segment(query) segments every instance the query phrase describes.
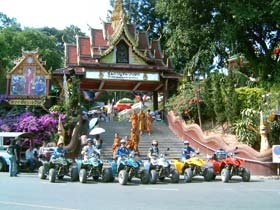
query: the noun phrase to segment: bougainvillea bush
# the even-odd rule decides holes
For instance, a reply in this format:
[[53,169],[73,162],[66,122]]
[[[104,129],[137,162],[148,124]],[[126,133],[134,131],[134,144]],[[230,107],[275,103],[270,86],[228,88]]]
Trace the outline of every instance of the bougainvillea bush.
[[[57,132],[57,127],[58,123],[59,113],[55,112],[48,113],[41,116],[35,116],[33,113],[29,112],[22,112],[24,113],[16,114],[11,113],[1,114],[0,117],[0,132],[23,132],[30,133],[31,138],[34,144],[41,144],[43,140],[49,142],[54,140],[54,137]],[[66,117],[63,115],[60,116],[63,120]]]

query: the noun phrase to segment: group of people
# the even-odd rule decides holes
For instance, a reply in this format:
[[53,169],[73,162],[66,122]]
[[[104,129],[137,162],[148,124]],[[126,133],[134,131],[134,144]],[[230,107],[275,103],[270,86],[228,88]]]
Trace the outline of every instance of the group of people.
[[[127,147],[127,142],[125,139],[121,139],[120,141],[120,145],[116,150],[115,155],[115,159],[117,159],[123,156],[129,156],[133,154],[135,152]],[[184,162],[185,160],[190,158],[192,153],[199,152],[194,150],[194,148],[190,146],[190,142],[186,140],[184,142],[184,146],[181,150],[181,161]],[[159,144],[157,140],[155,139],[154,139],[150,148],[149,149],[148,153],[148,157],[151,158],[154,156],[159,156],[160,153],[159,148]],[[117,133],[116,136],[118,135]]]
[[149,109],[146,114],[141,109],[139,113],[137,113],[134,109],[131,115],[130,114],[130,118],[131,126],[130,135],[125,136],[122,140],[118,133],[115,133],[114,140],[112,147],[112,153],[113,159],[117,159],[117,149],[121,147],[122,146],[121,141],[126,143],[123,143],[123,146],[129,150],[134,152],[136,155],[140,155],[138,146],[140,141],[140,136],[146,131],[148,135],[151,135],[153,118],[151,114]]
[[141,109],[139,113],[137,114],[136,110],[133,110],[132,114],[130,116],[131,126],[133,130],[139,131],[140,135],[141,135],[146,131],[148,135],[151,135],[152,130],[152,126],[153,118],[149,109],[145,114],[144,111]]

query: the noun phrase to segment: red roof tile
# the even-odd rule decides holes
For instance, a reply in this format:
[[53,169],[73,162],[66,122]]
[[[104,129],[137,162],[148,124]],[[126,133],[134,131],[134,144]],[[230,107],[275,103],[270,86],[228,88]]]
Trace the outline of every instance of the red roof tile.
[[67,46],[68,50],[68,59],[67,63],[70,64],[77,64],[77,50],[76,46],[69,45]]
[[92,29],[92,36],[93,42],[93,46],[99,47],[100,46],[107,46],[107,42],[104,38],[103,35],[103,31],[100,29]]
[[139,49],[143,49],[144,50],[149,48],[148,45],[148,40],[147,36],[145,32],[140,32],[139,35]]
[[79,45],[80,49],[80,55],[84,55],[91,56],[90,47],[90,40],[87,36],[86,38],[79,38],[80,46]]

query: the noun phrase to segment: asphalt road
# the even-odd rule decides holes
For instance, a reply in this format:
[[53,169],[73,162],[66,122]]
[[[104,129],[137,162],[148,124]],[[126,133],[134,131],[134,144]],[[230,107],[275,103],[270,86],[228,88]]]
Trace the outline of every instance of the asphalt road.
[[270,179],[262,179],[258,177],[252,177],[251,182],[246,183],[242,182],[240,178],[236,177],[229,183],[222,183],[218,177],[216,181],[210,182],[205,182],[201,177],[196,177],[192,183],[183,183],[182,179],[179,184],[170,184],[167,179],[165,182],[154,185],[143,185],[136,179],[127,186],[122,186],[116,181],[113,183],[103,183],[90,181],[86,184],[82,184],[78,182],[71,182],[66,178],[62,181],[51,183],[47,180],[40,180],[36,174],[20,174],[19,177],[9,177],[7,173],[0,173],[0,210],[7,210],[89,210],[189,210],[234,210],[238,209],[255,210],[280,210],[280,180]]

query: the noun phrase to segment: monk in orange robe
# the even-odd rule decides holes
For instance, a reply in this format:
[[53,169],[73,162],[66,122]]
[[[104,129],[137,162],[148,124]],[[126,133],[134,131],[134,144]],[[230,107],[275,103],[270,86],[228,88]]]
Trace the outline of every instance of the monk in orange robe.
[[114,140],[112,147],[112,153],[113,159],[115,159],[116,151],[117,148],[120,147],[120,141],[121,139],[118,133],[115,133]]
[[148,135],[151,135],[152,130],[152,126],[153,118],[151,114],[150,115],[150,110],[148,110],[146,114],[146,128]]
[[138,130],[138,116],[135,110],[134,110],[130,117],[132,128],[136,130],[137,128]]
[[131,140],[134,144],[134,149],[132,150],[136,153],[134,154],[137,154],[139,155],[139,151],[138,146],[140,140],[139,135],[137,130],[132,128],[131,131],[130,135],[131,139]]
[[144,114],[143,110],[141,110],[138,115],[139,123],[139,127],[140,135],[142,135],[145,129],[145,112]]
[[125,146],[126,148],[132,151],[134,151],[134,146],[135,146],[133,141],[127,136],[125,136],[126,143]]

